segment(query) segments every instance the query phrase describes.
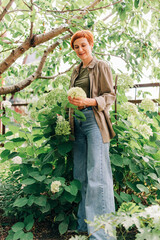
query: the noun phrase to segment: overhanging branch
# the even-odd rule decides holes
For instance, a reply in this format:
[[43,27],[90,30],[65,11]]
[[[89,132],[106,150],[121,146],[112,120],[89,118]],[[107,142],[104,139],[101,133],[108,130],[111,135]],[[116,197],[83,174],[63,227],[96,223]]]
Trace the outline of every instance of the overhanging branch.
[[6,15],[8,10],[11,6],[14,1],[15,0],[10,0],[10,1],[4,9],[2,13],[0,15],[0,22],[2,20],[5,15]]

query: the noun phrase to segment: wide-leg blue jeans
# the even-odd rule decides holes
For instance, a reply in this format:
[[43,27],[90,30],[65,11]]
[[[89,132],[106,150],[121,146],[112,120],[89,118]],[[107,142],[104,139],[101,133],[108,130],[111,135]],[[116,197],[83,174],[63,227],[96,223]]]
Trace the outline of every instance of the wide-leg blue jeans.
[[103,215],[104,214],[114,212],[115,210],[112,173],[109,156],[109,143],[103,143],[102,137],[98,126],[93,113],[92,109],[87,109],[82,110],[86,117],[86,121],[82,121],[75,119],[75,131],[74,154],[74,178],[79,180],[82,185],[81,193],[82,199],[79,205],[78,214],[78,230],[83,232],[84,231],[88,231],[88,234],[93,233],[89,240],[105,240],[105,239],[109,240],[113,239],[106,235],[103,229],[96,232],[95,233],[93,228],[85,223],[84,219],[91,221],[93,221],[95,216]]

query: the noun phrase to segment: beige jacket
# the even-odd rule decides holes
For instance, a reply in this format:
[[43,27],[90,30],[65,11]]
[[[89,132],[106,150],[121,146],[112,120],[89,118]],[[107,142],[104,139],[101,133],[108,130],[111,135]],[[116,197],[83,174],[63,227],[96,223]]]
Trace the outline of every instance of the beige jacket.
[[[115,134],[113,130],[109,115],[109,109],[111,105],[115,100],[115,95],[113,87],[113,83],[112,74],[110,68],[107,63],[102,60],[98,60],[95,56],[92,61],[88,66],[90,82],[90,97],[96,99],[98,105],[96,107],[92,107],[95,117],[96,120],[100,130],[103,140],[104,143],[109,142],[111,138],[112,138],[116,135]],[[75,79],[76,79],[79,74],[80,66],[81,68],[82,63],[75,67],[74,69],[71,78],[70,88],[74,86]],[[74,136],[74,121],[73,114],[74,110],[72,108],[70,109],[69,110],[69,119],[71,128],[71,132]]]

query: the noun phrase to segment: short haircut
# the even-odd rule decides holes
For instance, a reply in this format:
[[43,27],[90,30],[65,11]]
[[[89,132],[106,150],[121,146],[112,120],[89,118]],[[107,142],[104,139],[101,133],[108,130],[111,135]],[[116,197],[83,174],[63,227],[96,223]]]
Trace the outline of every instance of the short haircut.
[[94,42],[94,38],[92,32],[91,32],[88,30],[80,30],[82,31],[78,31],[72,36],[70,46],[71,44],[72,49],[74,49],[74,41],[79,38],[86,38],[89,44],[95,43]]

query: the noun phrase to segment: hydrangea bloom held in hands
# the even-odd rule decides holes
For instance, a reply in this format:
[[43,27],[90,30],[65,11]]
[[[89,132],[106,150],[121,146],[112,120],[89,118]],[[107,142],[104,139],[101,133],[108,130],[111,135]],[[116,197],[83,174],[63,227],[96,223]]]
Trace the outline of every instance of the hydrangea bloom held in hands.
[[51,192],[54,193],[59,192],[59,187],[61,186],[61,182],[59,181],[55,181],[51,183]]
[[141,108],[144,109],[145,113],[147,111],[154,111],[152,112],[156,111],[155,104],[151,99],[147,98],[146,98],[144,99],[143,99],[140,105]]
[[57,116],[57,124],[55,128],[55,131],[56,135],[69,135],[71,130],[70,127],[70,126],[69,122],[65,120],[62,116]]
[[82,98],[86,98],[87,97],[85,92],[82,88],[78,87],[74,87],[70,89],[69,88],[68,95],[69,96],[73,98],[80,98],[78,97]]

